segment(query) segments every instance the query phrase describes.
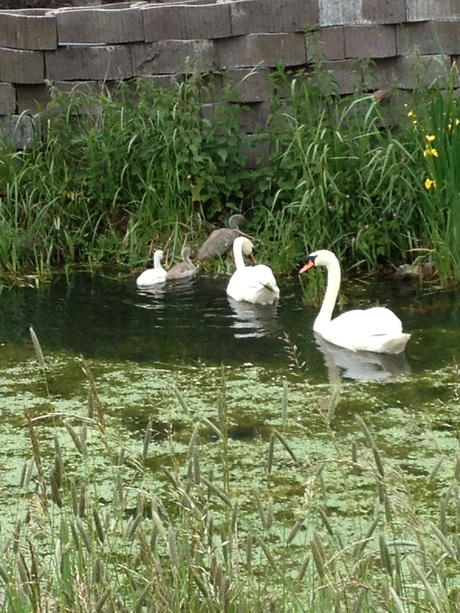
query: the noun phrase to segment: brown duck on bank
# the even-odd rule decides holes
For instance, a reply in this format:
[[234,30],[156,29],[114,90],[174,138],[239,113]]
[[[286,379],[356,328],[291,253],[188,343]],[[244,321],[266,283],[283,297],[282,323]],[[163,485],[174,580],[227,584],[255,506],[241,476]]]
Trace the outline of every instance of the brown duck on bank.
[[232,246],[234,241],[241,233],[241,228],[245,221],[243,215],[239,214],[235,214],[230,217],[229,222],[229,228],[222,228],[214,230],[202,245],[197,254],[197,258],[200,262],[212,257],[225,254]]
[[180,263],[175,265],[168,270],[166,274],[166,280],[172,280],[179,279],[190,278],[194,276],[196,271],[196,267],[191,260],[191,249],[187,247],[183,249],[182,254],[183,261]]

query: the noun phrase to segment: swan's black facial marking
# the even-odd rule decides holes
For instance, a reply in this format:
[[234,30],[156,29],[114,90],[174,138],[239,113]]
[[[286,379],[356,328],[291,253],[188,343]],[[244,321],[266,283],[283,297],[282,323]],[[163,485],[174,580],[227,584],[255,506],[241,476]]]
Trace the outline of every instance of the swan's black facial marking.
[[253,265],[254,264],[256,263],[256,251],[253,249],[249,255],[250,259]]
[[317,255],[309,255],[305,260],[305,262],[302,268],[300,269],[299,274],[302,274],[306,272],[316,265],[315,264],[315,263]]

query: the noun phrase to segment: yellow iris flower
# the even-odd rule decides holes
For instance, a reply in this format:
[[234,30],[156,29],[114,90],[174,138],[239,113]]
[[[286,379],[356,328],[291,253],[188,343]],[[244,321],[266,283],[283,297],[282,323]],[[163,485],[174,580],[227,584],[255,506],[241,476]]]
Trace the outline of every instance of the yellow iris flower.
[[431,179],[427,178],[424,185],[426,186],[424,187],[428,190],[432,187],[436,188],[436,181]]

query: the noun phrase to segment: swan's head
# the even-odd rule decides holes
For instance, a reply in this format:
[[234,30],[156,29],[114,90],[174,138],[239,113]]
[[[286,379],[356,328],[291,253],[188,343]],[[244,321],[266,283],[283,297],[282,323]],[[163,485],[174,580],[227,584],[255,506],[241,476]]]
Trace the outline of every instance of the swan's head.
[[244,225],[245,221],[245,219],[243,215],[239,214],[235,214],[230,217],[229,222],[229,228],[231,229],[238,230]]
[[331,251],[327,250],[318,250],[308,255],[302,268],[300,269],[299,274],[305,273],[313,267],[316,266],[323,266],[328,267],[334,264],[338,264],[338,261],[336,257]]
[[155,251],[154,256],[154,262],[160,262],[163,260],[164,254],[163,250],[158,249],[158,250]]
[[255,253],[253,243],[247,238],[243,236],[235,238],[234,245],[234,250],[241,251],[242,254],[250,257],[252,262],[254,262],[254,255]]
[[183,260],[190,259],[192,254],[191,248],[187,247],[185,247],[182,252],[182,256]]

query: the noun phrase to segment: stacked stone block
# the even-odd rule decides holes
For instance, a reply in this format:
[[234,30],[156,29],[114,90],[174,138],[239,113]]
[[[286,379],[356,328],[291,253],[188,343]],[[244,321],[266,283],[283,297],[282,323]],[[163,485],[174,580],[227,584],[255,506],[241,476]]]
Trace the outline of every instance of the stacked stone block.
[[65,91],[77,87],[97,87],[111,82],[145,76],[168,80],[177,79],[191,70],[225,72],[233,82],[241,84],[241,97],[233,103],[243,102],[253,113],[245,110],[241,116],[245,131],[251,134],[263,130],[268,111],[267,78],[278,63],[291,68],[309,67],[314,60],[332,72],[341,94],[347,94],[363,83],[363,77],[354,71],[357,59],[369,58],[373,78],[363,84],[371,90],[395,85],[410,90],[415,85],[417,61],[427,65],[427,83],[431,80],[460,53],[460,2],[456,0],[314,0],[186,0],[171,3],[131,2],[79,8],[11,10],[0,11],[0,122],[9,138],[15,138],[19,147],[31,143],[30,132],[39,128],[39,121],[28,122],[29,128],[14,128],[20,117],[25,127],[24,112],[33,117],[50,103],[49,82]]

